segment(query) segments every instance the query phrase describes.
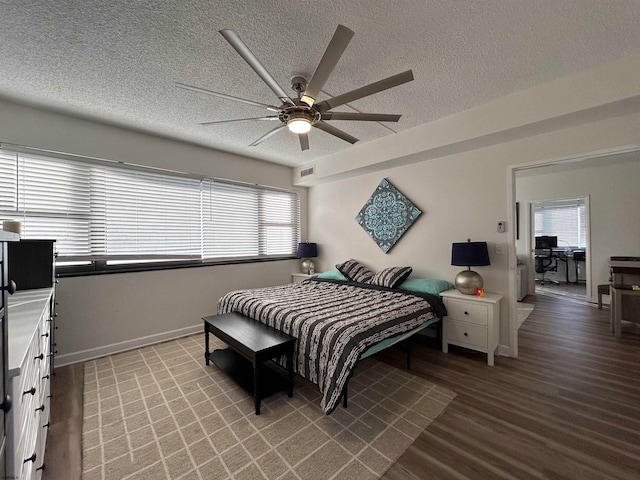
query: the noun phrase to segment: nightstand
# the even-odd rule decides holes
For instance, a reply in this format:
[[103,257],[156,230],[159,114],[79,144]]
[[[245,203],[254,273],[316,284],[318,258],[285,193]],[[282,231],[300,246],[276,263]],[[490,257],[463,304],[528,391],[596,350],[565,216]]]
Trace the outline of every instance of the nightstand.
[[301,273],[293,273],[292,276],[292,282],[295,283],[299,283],[311,277],[315,275],[313,275]]
[[456,290],[450,290],[441,293],[448,314],[445,318],[442,332],[442,351],[448,353],[448,344],[452,344],[486,353],[488,365],[494,366],[494,353],[499,342],[500,304],[503,295],[485,293],[484,297],[462,294]]

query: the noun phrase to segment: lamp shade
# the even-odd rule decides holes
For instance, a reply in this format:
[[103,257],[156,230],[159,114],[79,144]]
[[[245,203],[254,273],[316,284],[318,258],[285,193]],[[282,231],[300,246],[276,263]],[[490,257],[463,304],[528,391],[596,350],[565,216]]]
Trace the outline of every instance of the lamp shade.
[[469,267],[476,266],[486,266],[490,265],[490,261],[486,242],[468,242],[452,243],[452,254],[451,265],[458,266],[465,266]]
[[317,243],[311,243],[307,242],[305,243],[299,243],[298,245],[297,254],[298,258],[313,258],[317,257]]

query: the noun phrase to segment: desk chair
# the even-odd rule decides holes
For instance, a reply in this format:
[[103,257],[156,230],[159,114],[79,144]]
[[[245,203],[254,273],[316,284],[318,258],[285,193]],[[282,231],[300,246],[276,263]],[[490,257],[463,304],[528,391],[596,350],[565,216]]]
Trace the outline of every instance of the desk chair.
[[[557,272],[557,258],[554,257],[552,248],[537,248],[535,251],[535,269],[536,273],[541,274],[540,282],[543,286],[545,282],[545,273],[551,271]],[[559,284],[559,281],[548,279],[547,281],[552,283]]]

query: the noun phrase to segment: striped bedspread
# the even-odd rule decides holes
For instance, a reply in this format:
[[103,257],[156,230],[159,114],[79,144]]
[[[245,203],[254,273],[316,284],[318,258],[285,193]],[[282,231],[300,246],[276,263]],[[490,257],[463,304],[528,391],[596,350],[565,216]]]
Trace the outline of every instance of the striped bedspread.
[[321,407],[329,414],[338,404],[344,387],[361,353],[374,344],[388,338],[408,331],[437,316],[443,316],[444,308],[438,298],[430,295],[335,280],[308,279],[304,282],[280,286],[230,292],[218,301],[218,313],[237,312],[289,334],[297,339],[294,364],[297,373],[318,385],[323,396]]

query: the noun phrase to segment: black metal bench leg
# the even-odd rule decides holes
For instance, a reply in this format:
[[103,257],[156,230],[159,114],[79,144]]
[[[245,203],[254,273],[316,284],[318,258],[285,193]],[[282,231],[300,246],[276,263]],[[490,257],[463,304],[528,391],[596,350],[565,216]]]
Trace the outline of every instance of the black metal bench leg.
[[205,364],[208,365],[210,364],[209,355],[210,351],[209,350],[210,347],[209,342],[209,334],[205,321],[205,333],[204,331],[205,339]]
[[408,337],[406,341],[406,361],[407,369],[410,369],[411,363],[411,348],[410,350],[411,337]]
[[255,412],[256,416],[260,414],[260,410],[261,402],[259,386],[260,385],[259,378],[259,372],[261,364],[259,362],[253,361],[254,385],[254,394]]
[[348,380],[347,383],[345,385],[343,392],[343,407],[346,408],[348,407],[348,403],[347,396],[348,398],[347,392],[348,394]]

